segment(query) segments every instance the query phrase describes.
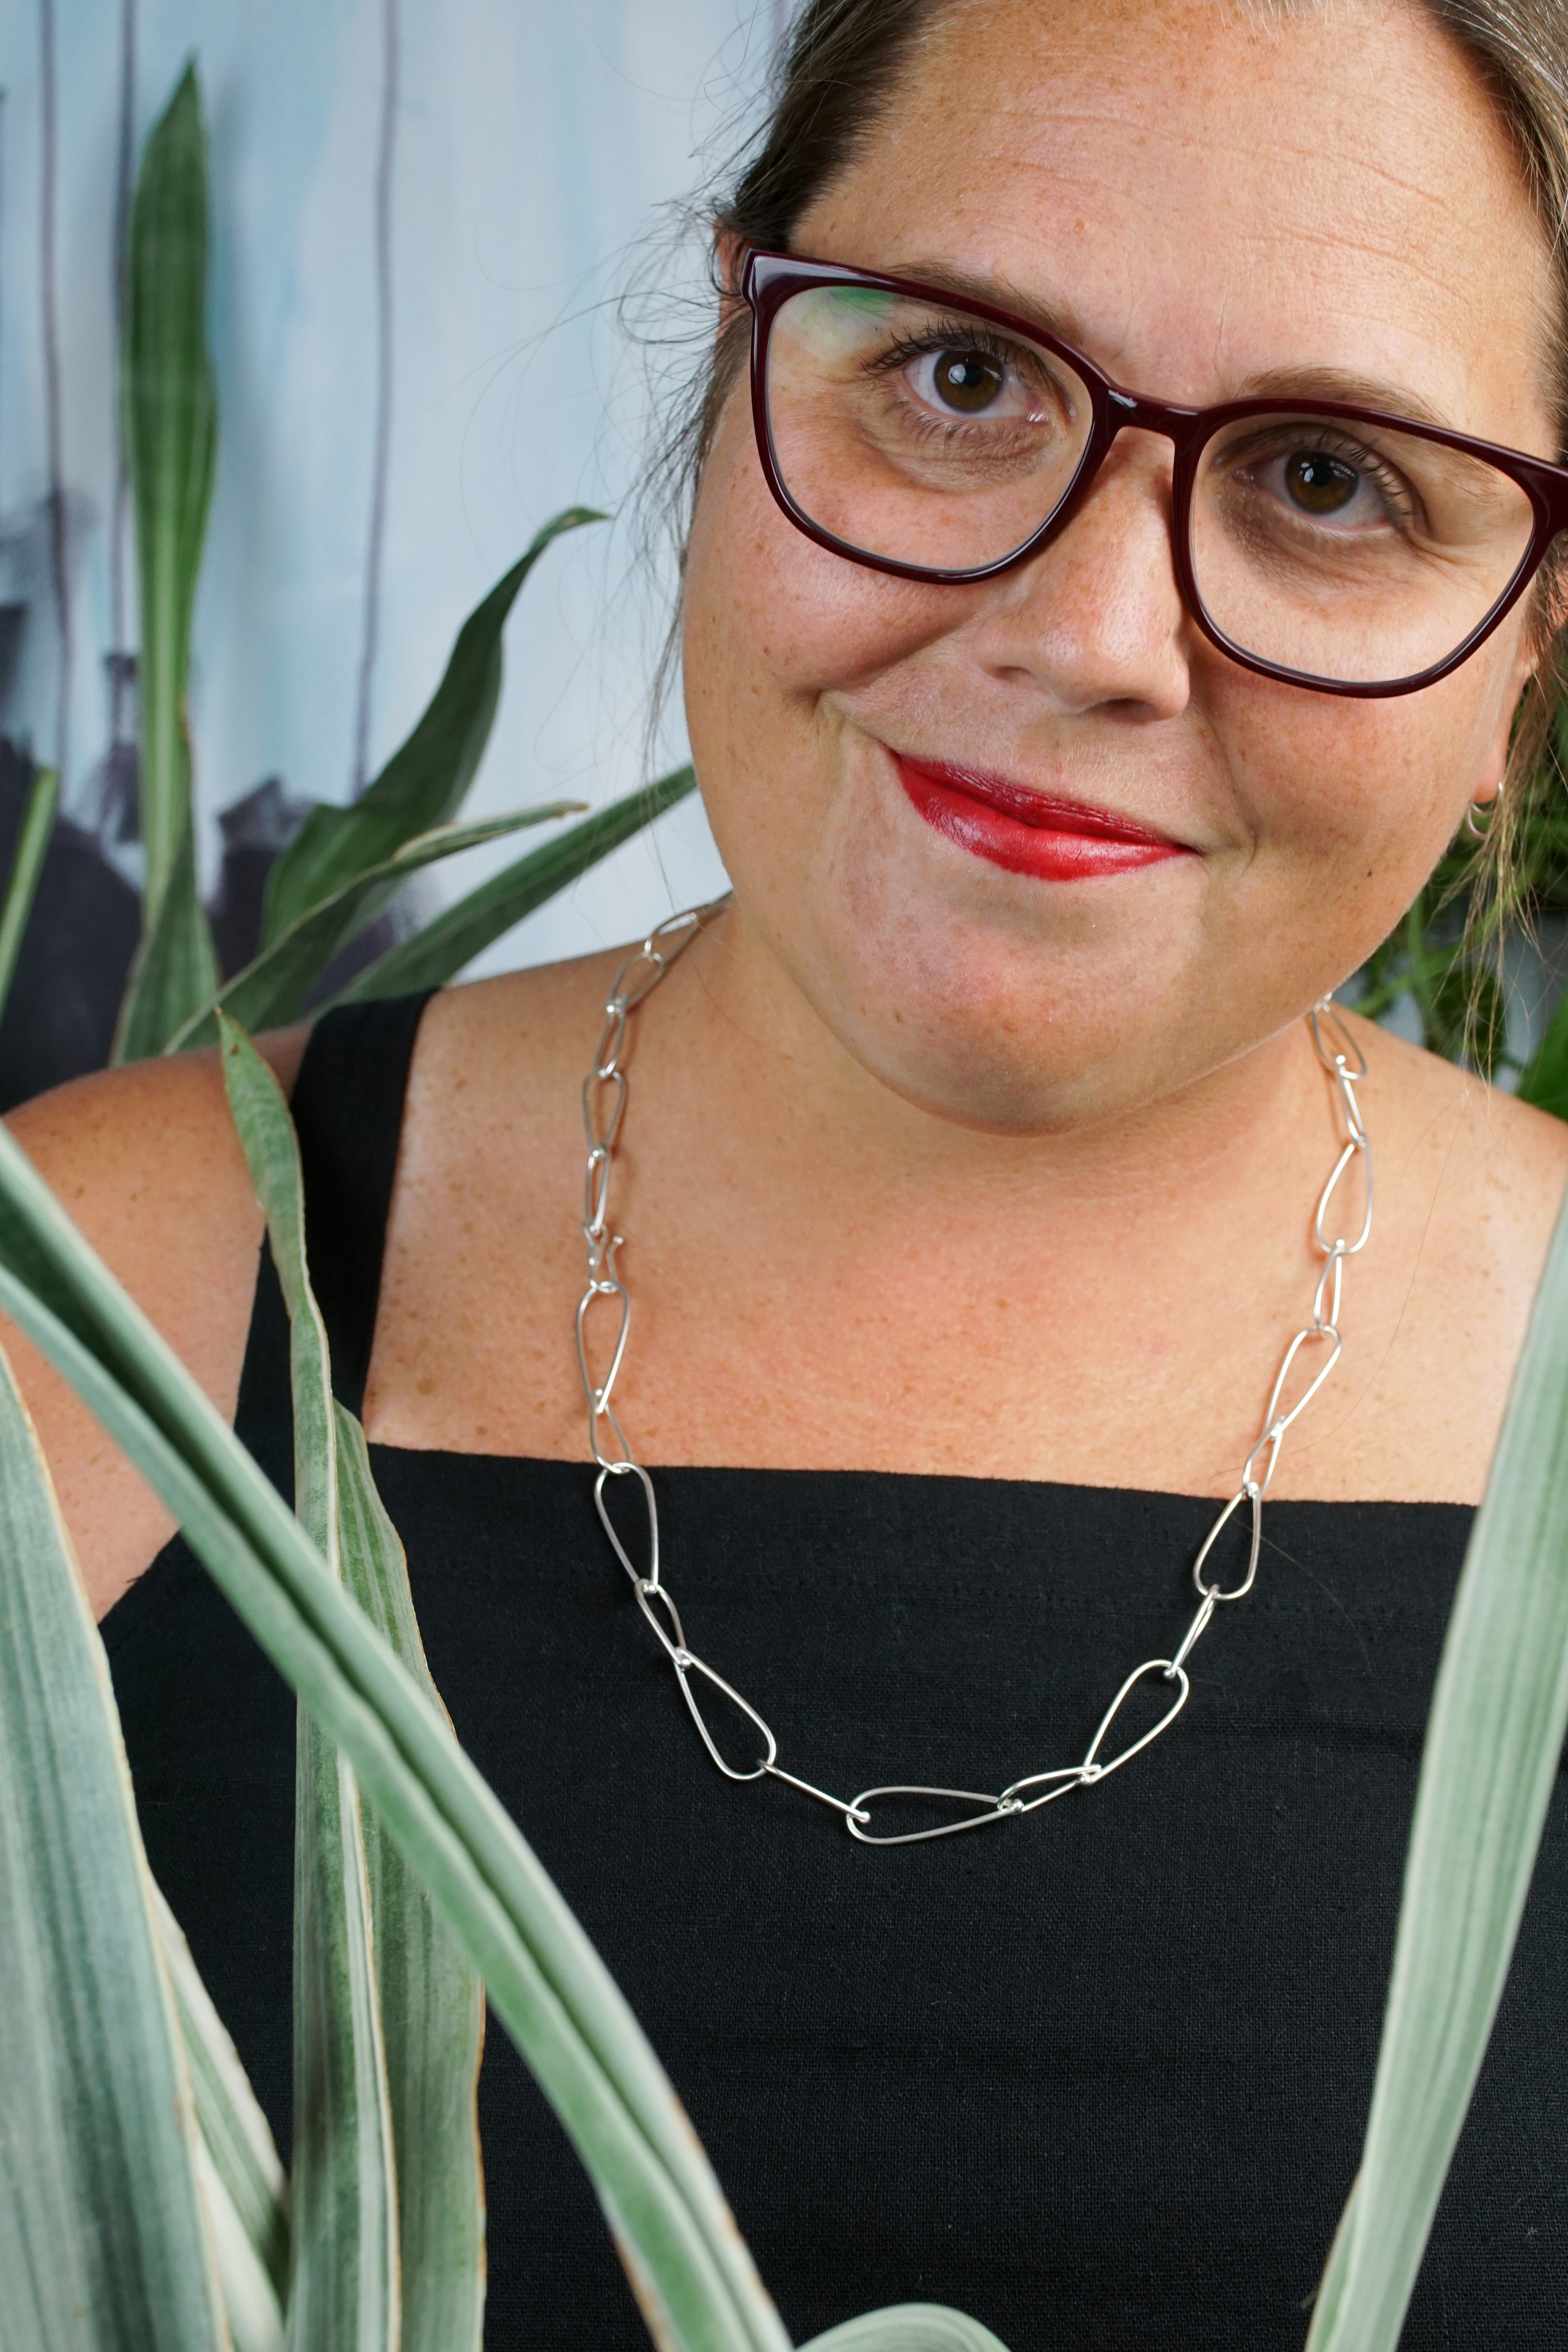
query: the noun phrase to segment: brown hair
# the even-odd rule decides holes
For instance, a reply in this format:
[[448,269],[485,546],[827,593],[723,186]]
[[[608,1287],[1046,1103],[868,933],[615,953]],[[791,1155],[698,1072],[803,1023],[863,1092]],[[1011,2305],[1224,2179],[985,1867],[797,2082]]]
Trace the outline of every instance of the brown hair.
[[[1553,253],[1559,297],[1559,322],[1568,315],[1568,9],[1562,0],[1421,0],[1430,15],[1479,67],[1508,128]],[[1560,796],[1563,781],[1554,738],[1568,690],[1568,561],[1559,542],[1544,566],[1531,605],[1539,663],[1518,711],[1501,800],[1470,868],[1469,931],[1475,945],[1485,947],[1522,910],[1521,839],[1533,814]],[[1551,360],[1561,458],[1568,447],[1568,353],[1561,332]],[[1469,1029],[1472,1044],[1479,1029],[1479,996],[1472,991]]]
[[[895,99],[917,52],[936,25],[966,0],[807,0],[778,61],[772,105],[761,130],[729,173],[731,186],[703,205],[718,292],[720,242],[788,250],[802,215],[846,168]],[[1479,68],[1500,110],[1552,245],[1562,314],[1568,318],[1568,0],[1416,0]],[[1540,667],[1519,711],[1502,803],[1469,870],[1471,928],[1489,938],[1517,911],[1520,894],[1515,845],[1531,805],[1558,785],[1551,749],[1553,721],[1568,688],[1568,559],[1553,551],[1532,601]],[[666,513],[683,549],[695,489],[722,407],[745,362],[748,320],[736,310],[722,325],[654,466]],[[1551,357],[1561,454],[1568,448],[1568,352],[1560,335]],[[1243,12],[1264,17],[1298,14],[1323,0],[1228,1]]]

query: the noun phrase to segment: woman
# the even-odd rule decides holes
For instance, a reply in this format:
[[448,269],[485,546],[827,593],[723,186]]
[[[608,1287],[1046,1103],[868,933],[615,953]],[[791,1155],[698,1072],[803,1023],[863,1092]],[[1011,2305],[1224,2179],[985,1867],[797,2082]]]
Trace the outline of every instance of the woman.
[[[601,1015],[620,958],[594,958],[324,1024],[297,1084],[318,1285],[410,1564],[432,1664],[459,1727],[628,1990],[683,2095],[794,2334],[907,2297],[957,2303],[1022,2351],[1297,2345],[1364,2125],[1422,1727],[1445,1617],[1568,1168],[1568,1130],[1366,1025],[1306,1019],[1391,929],[1463,821],[1494,818],[1516,715],[1549,666],[1560,609],[1529,484],[1564,443],[1558,212],[1568,155],[1568,48],[1556,9],[1373,0],[1247,15],[1211,0],[815,0],[768,138],[719,228],[725,305],[684,577],[684,681],[696,768],[735,893],[625,1021]],[[30,1383],[112,1653],[152,1856],[266,2096],[286,2101],[291,1707],[136,1481],[43,1374]],[[19,1131],[71,1209],[270,1465],[287,1462],[279,1314],[215,1071],[200,1058],[79,1085],[23,1114]],[[1555,2339],[1568,2270],[1560,2069],[1564,1823],[1555,1815],[1494,2042],[1405,2341],[1536,2347]],[[643,2338],[585,2183],[510,2050],[493,2036],[482,2091],[491,2214],[490,2345],[632,2346]],[[585,1315],[592,1452],[652,1465],[674,1619],[625,1584],[598,1523],[571,1323],[584,1284],[580,1085],[590,1085],[589,1269],[638,1306],[610,1400],[604,1290]],[[690,1645],[753,1709],[684,1670],[734,1778],[704,1753],[659,1641]],[[648,1562],[638,1478],[601,1482],[630,1567]],[[754,320],[768,329],[755,415],[739,360]],[[1094,1727],[1140,1662],[1154,1662],[1097,1745]],[[1107,1773],[1189,1686],[1181,1719]],[[981,1816],[976,1833],[865,1846]]]

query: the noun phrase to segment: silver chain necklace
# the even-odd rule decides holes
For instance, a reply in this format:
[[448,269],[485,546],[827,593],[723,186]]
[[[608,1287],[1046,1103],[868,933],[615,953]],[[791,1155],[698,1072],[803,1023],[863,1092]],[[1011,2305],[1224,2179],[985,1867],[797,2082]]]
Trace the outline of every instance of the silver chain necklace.
[[[781,1767],[775,1735],[757,1709],[687,1643],[674,1599],[661,1578],[657,1507],[650,1473],[633,1456],[611,1400],[627,1348],[632,1303],[616,1265],[622,1237],[610,1232],[609,1203],[615,1148],[627,1105],[627,1078],[622,1065],[630,1018],[727,900],[664,921],[622,961],[611,987],[599,1048],[581,1088],[587,1156],[583,1229],[588,1253],[588,1283],[576,1314],[577,1352],[595,1465],[594,1503],[613,1552],[631,1581],[638,1606],[672,1664],[691,1717],[712,1760],[727,1779],[745,1783],[770,1776],[841,1814],[852,1837],[873,1846],[923,1842],[1028,1814],[1078,1789],[1092,1788],[1151,1745],[1175,1720],[1190,1695],[1186,1662],[1218,1606],[1241,1600],[1253,1587],[1261,1548],[1262,1510],[1286,1433],[1322,1386],[1343,1351],[1339,1322],[1343,1264],[1365,1247],[1372,1224],[1373,1173],[1370,1145],[1354,1089],[1366,1076],[1366,1065],[1327,997],[1307,1016],[1317,1055],[1334,1088],[1346,1138],[1317,1202],[1312,1244],[1324,1261],[1313,1295],[1311,1321],[1289,1341],[1270,1396],[1260,1433],[1244,1462],[1238,1488],[1219,1510],[1192,1570],[1199,1603],[1174,1655],[1138,1664],[1112,1699],[1081,1761],[1018,1778],[997,1794],[915,1784],[882,1784],[842,1800]],[[742,1769],[720,1753],[694,1688],[694,1676],[705,1680],[749,1718],[766,1750],[758,1762]],[[611,1518],[604,1496],[612,1479],[630,1478],[641,1493],[647,1517],[648,1568],[640,1573]],[[1113,1753],[1105,1753],[1119,1715],[1136,1685],[1153,1676],[1173,1688],[1168,1706],[1156,1723]],[[1327,1238],[1324,1226],[1342,1178],[1358,1157],[1364,1165],[1365,1207],[1357,1239]],[[959,1818],[897,1833],[873,1831],[872,1807],[880,1800],[913,1800],[959,1810]],[[1246,1573],[1229,1589],[1204,1575],[1210,1553],[1234,1515],[1249,1514]],[[589,1364],[588,1320],[600,1302],[613,1302],[619,1318],[604,1377],[597,1381]],[[1302,1349],[1321,1350],[1322,1360],[1295,1402],[1281,1409],[1286,1384]]]

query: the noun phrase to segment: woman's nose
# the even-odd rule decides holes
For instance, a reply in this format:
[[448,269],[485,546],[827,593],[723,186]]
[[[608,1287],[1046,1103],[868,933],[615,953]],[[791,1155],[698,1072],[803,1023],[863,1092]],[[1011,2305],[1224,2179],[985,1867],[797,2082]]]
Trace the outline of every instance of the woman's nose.
[[1176,583],[1172,542],[1172,446],[1161,436],[1126,429],[1112,446],[1084,502],[1065,530],[1029,563],[998,581],[972,641],[980,661],[992,674],[1036,685],[1063,711],[1077,713],[1115,705],[1129,718],[1176,717],[1188,701],[1193,632]]

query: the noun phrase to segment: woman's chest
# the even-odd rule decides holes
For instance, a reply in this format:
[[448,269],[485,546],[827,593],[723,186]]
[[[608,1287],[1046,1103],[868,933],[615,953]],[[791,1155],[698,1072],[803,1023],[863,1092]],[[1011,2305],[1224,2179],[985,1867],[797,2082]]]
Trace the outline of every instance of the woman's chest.
[[[406,1541],[425,1643],[461,1738],[516,1816],[628,1994],[675,2081],[798,2339],[879,2301],[947,2300],[981,2316],[1015,2352],[1295,2347],[1364,2125],[1425,1708],[1467,1515],[1456,1511],[1283,1507],[1255,1592],[1205,1635],[1186,1714],[1125,1770],[1031,1817],[923,1845],[874,1851],[851,1842],[840,1819],[785,1785],[728,1782],[703,1751],[672,1673],[593,1517],[588,1474],[572,1466],[377,1453],[376,1475]],[[979,1790],[1077,1758],[1128,1666],[1168,1651],[1190,1612],[1189,1566],[1205,1507],[1176,1498],[880,1477],[658,1472],[667,1580],[692,1644],[767,1717],[786,1767],[831,1790],[912,1779]],[[1549,1920],[1568,1885],[1558,1824],[1409,2342],[1437,2345],[1439,2312],[1488,2312],[1476,2340],[1534,2346],[1568,2279],[1560,2096],[1542,2095],[1542,2069],[1568,1983]],[[254,1971],[223,1935],[239,1881],[254,1888],[257,1843],[193,1834],[197,1811],[234,1822],[267,1783],[284,1823],[292,1745],[286,1703],[260,1741],[243,1639],[192,1626],[191,1656],[231,1681],[223,1716],[138,1703],[146,1637],[117,1643],[116,1672],[155,1860],[194,1937],[225,1951],[216,1981]],[[482,2096],[491,2207],[492,2345],[542,2341],[616,2352],[643,2340],[587,2187],[510,2049],[494,2034]],[[272,1936],[273,1994],[250,1990],[235,2029],[269,2047],[273,2084],[287,2081],[287,1936]],[[287,1918],[287,1851],[274,1836],[277,1903]]]
[[1433,1343],[1436,1302],[1391,1235],[1385,1262],[1345,1269],[1335,1336],[1315,1332],[1318,1263],[1295,1232],[1225,1264],[1189,1247],[1169,1257],[1140,1233],[1040,1234],[983,1250],[918,1224],[866,1244],[759,1226],[750,1234],[694,1213],[674,1233],[645,1220],[593,1272],[570,1208],[530,1197],[524,1215],[483,1201],[473,1216],[429,1213],[392,1233],[364,1413],[371,1440],[396,1446],[582,1461],[591,1457],[587,1385],[613,1381],[611,1402],[636,1458],[720,1466],[875,1471],[1136,1486],[1222,1496],[1236,1491],[1291,1343],[1302,1335],[1275,1411],[1289,1413],[1322,1373],[1323,1385],[1294,1422],[1275,1483],[1280,1494],[1475,1500],[1482,1489],[1509,1368],[1460,1286],[1442,1287],[1445,1343]]

